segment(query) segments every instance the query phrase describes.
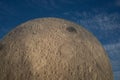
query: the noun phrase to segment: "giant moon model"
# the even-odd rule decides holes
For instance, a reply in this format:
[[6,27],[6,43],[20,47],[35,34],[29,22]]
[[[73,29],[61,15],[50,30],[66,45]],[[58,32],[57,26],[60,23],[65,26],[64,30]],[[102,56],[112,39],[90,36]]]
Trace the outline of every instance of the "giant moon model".
[[3,38],[0,43],[0,80],[113,80],[113,76],[111,66],[105,51],[102,47],[101,45],[95,37],[90,33],[86,30],[80,26],[74,23],[67,21],[63,19],[53,18],[43,18],[41,19],[37,19],[29,21],[20,25]]

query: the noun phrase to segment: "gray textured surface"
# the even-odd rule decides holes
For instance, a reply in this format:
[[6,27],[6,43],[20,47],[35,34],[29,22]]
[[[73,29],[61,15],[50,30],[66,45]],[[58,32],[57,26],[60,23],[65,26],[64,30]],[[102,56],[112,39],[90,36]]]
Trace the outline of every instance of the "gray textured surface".
[[113,77],[110,63],[109,62],[108,58],[104,50],[100,44],[93,35],[78,25],[62,19],[50,18],[45,18],[41,19],[36,19],[25,23],[19,26],[4,37],[0,43],[0,80],[113,80]]

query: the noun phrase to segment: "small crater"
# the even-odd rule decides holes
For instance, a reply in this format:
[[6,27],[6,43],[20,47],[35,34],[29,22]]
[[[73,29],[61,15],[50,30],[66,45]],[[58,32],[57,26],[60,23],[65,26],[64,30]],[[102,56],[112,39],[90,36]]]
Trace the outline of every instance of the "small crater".
[[32,34],[35,35],[37,34],[37,31],[32,31]]
[[73,27],[67,27],[66,30],[70,32],[75,32],[76,34],[77,30]]

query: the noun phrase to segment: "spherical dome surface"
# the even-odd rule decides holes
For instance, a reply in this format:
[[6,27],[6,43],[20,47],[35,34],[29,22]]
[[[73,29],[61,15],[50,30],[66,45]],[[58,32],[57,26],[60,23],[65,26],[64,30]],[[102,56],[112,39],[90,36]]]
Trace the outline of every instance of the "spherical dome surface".
[[63,19],[55,18],[39,18],[41,19],[37,19],[31,20],[22,24],[18,26],[4,37],[0,42],[0,80],[113,80],[113,76],[111,66],[107,55],[105,51],[101,45],[95,37],[89,32],[82,27],[81,26],[69,21]]

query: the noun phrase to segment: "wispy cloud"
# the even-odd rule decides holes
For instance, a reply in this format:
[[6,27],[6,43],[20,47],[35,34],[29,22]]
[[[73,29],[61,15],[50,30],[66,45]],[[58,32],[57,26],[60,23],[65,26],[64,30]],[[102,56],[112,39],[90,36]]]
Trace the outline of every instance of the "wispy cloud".
[[98,24],[100,29],[105,30],[112,30],[118,28],[120,29],[119,25],[120,27],[120,23],[118,21],[120,17],[120,15],[118,13],[110,14],[104,13],[102,14],[96,15],[95,18],[94,16],[92,20]]
[[[80,19],[76,19],[80,21],[79,22],[82,24],[85,24],[86,26],[90,25],[95,28],[97,29],[106,30],[113,30],[119,28],[120,29],[119,25],[120,27],[120,17],[119,13],[117,13],[109,14],[105,12],[101,13],[99,13],[96,15],[93,15],[95,14],[90,12],[86,12],[80,13],[78,11],[77,16],[78,16],[82,18],[82,20]],[[96,14],[97,12],[95,13]]]
[[[111,51],[115,49],[120,50],[120,42],[113,44],[104,45],[104,47],[106,50]],[[120,54],[120,53],[119,52],[119,54]]]
[[116,6],[120,7],[120,0],[115,0],[115,2]]
[[118,71],[114,72],[115,76],[114,74],[114,80],[120,80],[120,71]]
[[120,17],[119,13],[115,12],[117,13],[114,13],[110,14],[105,12],[101,12],[98,10],[94,10],[90,12],[84,11],[85,12],[77,11],[72,12],[74,11],[68,12],[63,13],[63,15],[67,16],[71,16],[71,19],[75,20],[77,22],[82,24],[86,26],[90,26],[90,24],[92,28],[93,27],[97,29],[108,30],[112,30],[118,28],[120,29],[119,25],[120,27]]
[[105,50],[108,52],[109,57],[112,64],[112,66],[114,74],[115,80],[120,80],[120,42],[118,43],[112,44],[104,45]]

